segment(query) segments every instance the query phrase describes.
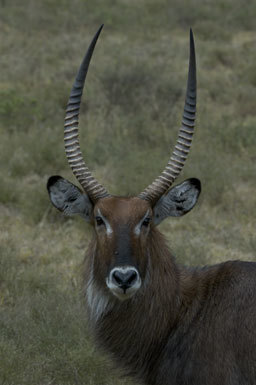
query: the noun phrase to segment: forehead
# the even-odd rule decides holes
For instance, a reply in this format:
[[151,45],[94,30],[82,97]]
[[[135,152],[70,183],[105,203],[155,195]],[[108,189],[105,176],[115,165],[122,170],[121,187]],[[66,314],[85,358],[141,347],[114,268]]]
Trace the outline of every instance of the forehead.
[[98,215],[99,211],[104,216],[111,221],[111,220],[116,221],[125,221],[129,220],[129,221],[133,220],[135,221],[141,219],[145,215],[148,210],[149,212],[149,216],[152,212],[152,210],[149,203],[146,201],[136,197],[129,198],[117,197],[109,197],[102,199],[95,205],[94,212],[95,215]]

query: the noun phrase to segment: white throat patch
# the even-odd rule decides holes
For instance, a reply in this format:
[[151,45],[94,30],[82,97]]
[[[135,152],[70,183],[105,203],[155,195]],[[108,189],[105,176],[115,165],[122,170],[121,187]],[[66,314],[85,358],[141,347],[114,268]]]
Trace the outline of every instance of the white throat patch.
[[111,309],[113,305],[112,304],[109,297],[98,288],[93,279],[91,273],[91,277],[88,283],[86,291],[86,297],[88,305],[90,312],[90,318],[95,322],[96,322],[105,314]]

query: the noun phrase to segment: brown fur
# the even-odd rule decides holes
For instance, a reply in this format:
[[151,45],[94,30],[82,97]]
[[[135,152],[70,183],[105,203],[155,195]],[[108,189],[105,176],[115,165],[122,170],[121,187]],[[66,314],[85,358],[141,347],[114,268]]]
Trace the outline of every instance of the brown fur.
[[[100,207],[102,214],[107,217],[114,229],[115,236],[110,241],[105,235],[97,233],[90,246],[85,261],[84,278],[86,287],[93,282],[94,288],[93,295],[98,296],[98,303],[105,300],[107,305],[97,319],[92,317],[92,309],[88,302],[88,292],[86,295],[92,330],[100,346],[110,353],[118,365],[147,385],[206,385],[247,385],[256,383],[256,333],[255,329],[256,311],[256,264],[236,261],[228,262],[214,266],[191,270],[177,266],[167,246],[163,237],[153,224],[147,233],[142,233],[139,238],[134,237],[130,231],[149,207],[149,203],[133,198],[107,198],[96,204],[94,212]],[[129,233],[131,253],[142,273],[143,285],[131,299],[120,301],[111,294],[105,283],[105,278],[110,266],[114,265],[114,251],[117,243],[116,236],[120,235],[120,228]]]

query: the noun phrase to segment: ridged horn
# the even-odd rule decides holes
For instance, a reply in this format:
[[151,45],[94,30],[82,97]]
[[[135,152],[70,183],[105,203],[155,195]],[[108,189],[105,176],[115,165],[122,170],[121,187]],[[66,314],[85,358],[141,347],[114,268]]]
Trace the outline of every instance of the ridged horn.
[[64,130],[64,136],[65,150],[68,162],[75,176],[85,191],[89,196],[94,203],[99,199],[104,198],[110,195],[104,187],[94,178],[86,165],[80,149],[78,129],[80,105],[85,81],[91,58],[98,38],[103,27],[103,24],[97,32],[94,37],[81,64],[71,91],[66,111]]
[[196,62],[194,40],[192,31],[190,28],[190,51],[187,87],[184,110],[181,127],[179,131],[178,139],[173,152],[169,160],[167,165],[161,174],[142,192],[138,196],[139,198],[150,201],[153,204],[168,190],[180,173],[187,158],[190,148],[194,131],[196,111]]

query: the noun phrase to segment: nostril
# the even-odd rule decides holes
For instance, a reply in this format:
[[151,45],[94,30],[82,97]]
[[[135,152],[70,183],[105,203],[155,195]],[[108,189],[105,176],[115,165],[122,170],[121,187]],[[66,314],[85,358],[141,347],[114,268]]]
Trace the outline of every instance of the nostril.
[[126,289],[134,284],[137,279],[138,275],[136,271],[131,269],[131,270],[124,271],[117,269],[113,272],[113,278],[117,285],[123,288],[124,289]]
[[117,270],[113,272],[113,277],[117,284],[120,285],[122,284],[123,280],[123,274],[119,271]]
[[132,282],[136,280],[137,278],[137,273],[134,271],[133,271],[130,276],[127,280],[127,282],[129,285],[133,283]]

